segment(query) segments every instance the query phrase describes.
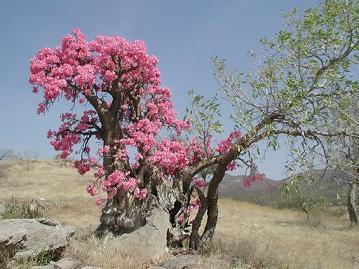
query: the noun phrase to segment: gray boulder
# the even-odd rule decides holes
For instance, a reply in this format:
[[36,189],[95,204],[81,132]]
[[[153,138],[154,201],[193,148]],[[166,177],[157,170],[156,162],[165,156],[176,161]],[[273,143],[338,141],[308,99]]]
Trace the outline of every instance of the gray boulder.
[[126,252],[136,252],[140,251],[145,256],[150,257],[154,259],[158,258],[166,254],[166,232],[170,225],[168,215],[165,211],[158,209],[154,209],[151,216],[147,218],[146,225],[133,232],[116,237],[109,235],[105,238],[104,244],[106,248],[115,249]]
[[[222,259],[218,257],[212,257],[197,255],[183,254],[185,255],[181,255],[175,256],[165,261],[158,265],[150,267],[149,269],[181,269],[185,268],[198,269],[227,269],[233,268],[229,261]],[[242,268],[241,266],[237,269]]]
[[64,227],[57,223],[43,219],[39,220],[33,219],[7,219],[0,221],[0,247],[2,251],[7,253],[9,257],[15,260],[24,260],[33,259],[41,255],[50,255],[55,260],[59,259],[62,255],[65,248],[67,246],[69,237],[75,233],[70,228]]
[[180,255],[166,261],[161,264],[161,266],[167,269],[172,269],[191,268],[198,268],[199,265],[201,260],[200,256],[188,255]]

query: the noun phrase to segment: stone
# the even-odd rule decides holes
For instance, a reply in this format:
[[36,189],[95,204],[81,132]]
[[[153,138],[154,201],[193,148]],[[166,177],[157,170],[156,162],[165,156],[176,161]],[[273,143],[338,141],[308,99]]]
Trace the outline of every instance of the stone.
[[54,269],[54,266],[51,264],[47,265],[41,266],[32,266],[31,269]]
[[55,260],[59,259],[62,255],[68,243],[68,240],[71,234],[68,229],[54,222],[50,221],[31,219],[7,219],[0,221],[0,247],[4,249],[11,254],[10,258],[14,258],[16,260],[24,260],[33,259],[45,253],[47,253]]
[[31,269],[54,269],[53,265],[46,265],[44,266],[32,266]]
[[190,268],[196,268],[200,263],[200,258],[199,256],[189,255],[180,255],[166,261],[161,264],[161,266],[167,269],[171,269]]
[[154,266],[149,269],[180,269],[187,268],[196,269],[219,268],[223,269],[228,268],[232,268],[230,262],[216,257],[209,257],[198,255],[183,254],[185,255],[181,255],[175,256],[163,262],[156,267]]
[[26,230],[24,229],[10,226],[6,226],[1,229],[0,230],[0,252],[1,250],[2,254],[0,257],[0,264],[11,258],[16,254],[17,250],[21,249],[25,247],[26,234]]
[[168,215],[165,211],[155,208],[152,212],[151,216],[147,218],[146,223],[144,226],[128,234],[124,234],[120,236],[116,237],[109,235],[105,238],[104,245],[108,248],[129,251],[134,251],[138,250],[146,254],[145,255],[151,258],[156,259],[166,254],[166,231],[170,225]]
[[67,257],[65,258],[64,258],[55,263],[53,268],[56,269],[76,269],[81,268],[81,264],[82,265],[80,261],[71,257]]

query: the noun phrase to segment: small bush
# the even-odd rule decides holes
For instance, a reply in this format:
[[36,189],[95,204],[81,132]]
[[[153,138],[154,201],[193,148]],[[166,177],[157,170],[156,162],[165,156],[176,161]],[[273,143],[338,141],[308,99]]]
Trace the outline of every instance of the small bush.
[[45,250],[47,251],[42,251],[37,257],[30,261],[33,266],[43,266],[47,265],[52,261],[57,261],[59,260],[61,256],[61,252],[56,251],[52,250]]
[[38,204],[34,201],[26,201],[24,202],[18,201],[13,198],[10,201],[5,203],[5,212],[0,216],[4,219],[25,219],[42,218],[43,214]]

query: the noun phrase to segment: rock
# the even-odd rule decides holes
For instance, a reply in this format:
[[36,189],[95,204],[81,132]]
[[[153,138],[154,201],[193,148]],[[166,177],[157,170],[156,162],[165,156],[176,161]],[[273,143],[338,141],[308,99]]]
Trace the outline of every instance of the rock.
[[2,253],[2,255],[0,255],[0,264],[13,257],[17,251],[17,250],[21,249],[25,247],[24,243],[26,239],[26,231],[25,229],[9,226],[7,226],[0,229],[0,250]]
[[[7,219],[0,221],[0,246],[10,253],[15,260],[32,259],[37,257],[40,255],[49,255],[52,259],[56,260],[60,258],[68,242],[70,232],[66,228],[54,222],[50,221],[31,219]],[[16,252],[11,250],[16,246]]]
[[64,258],[55,263],[53,268],[56,269],[76,269],[81,268],[81,263],[80,261],[70,257],[65,257],[67,258]]
[[158,209],[154,209],[151,216],[146,220],[146,225],[133,232],[116,237],[111,236],[107,236],[104,243],[106,248],[116,249],[129,252],[135,251],[133,252],[141,251],[142,254],[145,253],[145,256],[155,259],[160,257],[166,254],[166,233],[167,229],[170,225],[168,215],[165,211]]
[[161,266],[167,269],[171,269],[194,268],[200,264],[200,258],[199,256],[189,255],[180,255],[182,256],[177,256],[162,263]]
[[216,257],[206,257],[198,255],[194,255],[187,254],[183,255],[176,256],[163,262],[159,265],[158,266],[160,267],[150,267],[150,269],[180,269],[187,268],[196,269],[219,268],[232,268],[229,262],[229,261],[224,260]]
[[51,264],[43,266],[32,266],[31,269],[54,269],[53,265]]
[[74,258],[70,257],[66,257],[56,262],[50,262],[50,264],[43,266],[34,266],[30,268],[33,269],[85,269],[83,268],[92,269],[99,269],[101,268],[88,267],[84,267],[80,261]]

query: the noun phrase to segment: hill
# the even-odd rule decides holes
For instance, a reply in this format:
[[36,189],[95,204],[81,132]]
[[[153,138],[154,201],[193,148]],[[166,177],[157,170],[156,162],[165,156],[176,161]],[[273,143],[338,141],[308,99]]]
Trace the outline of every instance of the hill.
[[[262,181],[255,183],[252,187],[248,188],[243,185],[244,175],[235,176],[226,174],[219,188],[219,192],[220,196],[253,203],[261,205],[273,205],[279,197],[281,188],[285,183],[291,180],[294,176],[279,180],[274,180],[266,178]],[[345,199],[348,187],[347,185],[342,183],[338,178],[344,178],[349,176],[336,170],[330,169],[325,170],[323,169],[318,169],[313,172],[313,177],[317,180],[313,180],[302,174],[293,175],[300,177],[300,189],[308,195],[316,197],[323,197],[327,201],[334,204],[343,202]]]
[[243,184],[244,176],[235,176],[226,174],[219,188],[219,193],[221,197],[231,198],[233,199],[255,203],[261,205],[272,205],[278,196],[280,189],[284,182],[285,181],[277,181],[267,178],[262,181],[256,183],[251,187],[245,187]]

